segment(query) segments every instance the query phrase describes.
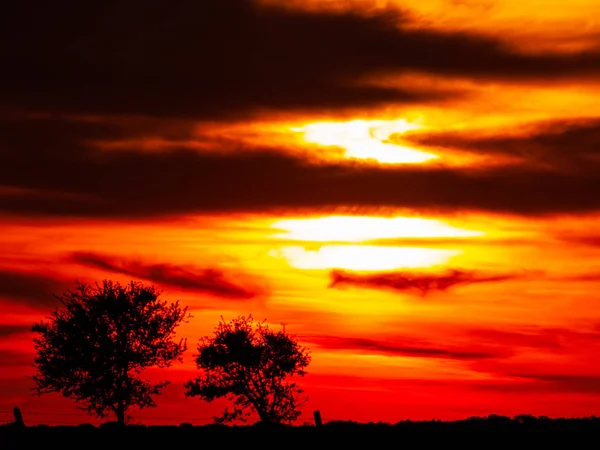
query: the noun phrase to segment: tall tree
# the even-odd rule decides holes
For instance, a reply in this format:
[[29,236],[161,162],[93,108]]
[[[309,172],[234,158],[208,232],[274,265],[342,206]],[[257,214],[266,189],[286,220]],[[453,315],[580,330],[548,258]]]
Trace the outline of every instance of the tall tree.
[[306,348],[300,346],[296,339],[286,332],[285,326],[279,331],[272,330],[263,322],[254,322],[252,316],[245,317],[241,316],[228,323],[222,320],[215,329],[214,336],[201,338],[196,359],[197,366],[201,371],[201,375],[194,379],[185,383],[185,396],[196,396],[209,402],[219,398],[225,398],[233,402],[233,409],[226,408],[221,416],[215,418],[215,422],[222,423],[238,420],[245,421],[254,411],[259,417],[261,422],[268,423],[292,422],[300,415],[300,406],[306,399],[300,399],[303,390],[289,379],[294,376],[305,376],[305,370],[311,359]]
[[34,364],[37,370],[33,378],[36,392],[40,394],[57,392],[66,397],[75,399],[81,408],[99,417],[114,413],[119,424],[124,425],[127,410],[131,407],[143,408],[156,406],[153,398],[167,385],[168,381],[153,383],[140,377],[147,367],[168,367],[175,361],[180,361],[187,346],[185,340],[174,341],[175,329],[189,317],[186,308],[179,307],[179,302],[168,303],[159,299],[161,292],[154,287],[133,281],[125,285],[107,280],[91,285],[76,282],[76,289],[58,297],[63,307],[52,312],[48,320],[32,325],[31,331],[39,334],[34,339],[36,354]]

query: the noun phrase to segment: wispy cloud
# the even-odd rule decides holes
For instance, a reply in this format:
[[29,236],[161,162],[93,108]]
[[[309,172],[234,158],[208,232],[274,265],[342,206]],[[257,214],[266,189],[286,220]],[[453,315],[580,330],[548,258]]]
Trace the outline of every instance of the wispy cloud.
[[[262,289],[255,284],[253,286],[249,281],[249,277],[227,272],[217,268],[199,268],[160,263],[156,264],[133,260],[121,259],[109,256],[86,252],[76,252],[67,257],[70,261],[111,272],[149,280],[159,284],[171,286],[182,289],[213,294],[217,296],[235,299],[250,299],[262,293]],[[242,282],[247,281],[247,285]]]
[[[487,382],[477,382],[472,384],[473,388],[486,391],[496,391],[508,393],[517,393],[521,392],[526,393],[538,392],[547,393],[580,393],[596,395],[600,394],[600,375],[569,374],[561,373],[547,373],[541,374],[519,373],[506,374],[502,380],[495,380]],[[512,377],[512,380],[506,377]]]
[[431,292],[438,291],[445,291],[455,286],[482,283],[501,282],[524,278],[523,274],[509,274],[487,275],[479,274],[473,271],[466,271],[454,269],[441,274],[433,274],[413,272],[387,272],[371,273],[349,272],[337,270],[331,272],[331,282],[329,287],[342,287],[347,285],[375,289],[389,289],[395,291],[410,293],[425,296]]
[[533,326],[527,327],[518,327],[507,329],[495,329],[491,328],[471,329],[466,331],[467,337],[477,339],[477,341],[493,343],[499,346],[503,346],[509,348],[528,348],[545,349],[551,351],[566,351],[577,347],[584,346],[589,347],[591,343],[597,345],[600,341],[600,330],[597,325],[587,329],[580,329],[540,327]]
[[377,339],[323,335],[315,335],[306,339],[324,349],[354,351],[360,353],[429,358],[434,358],[464,360],[475,360],[493,358],[498,358],[506,354],[490,350],[482,350],[465,348],[447,347],[437,345],[412,339],[404,339],[397,337],[391,337],[388,339]]
[[509,132],[504,129],[481,131],[465,130],[456,132],[414,132],[402,135],[403,140],[428,148],[447,149],[457,149],[471,152],[516,158],[523,163],[558,172],[579,173],[591,171],[596,172],[600,163],[600,154],[597,149],[600,144],[600,121],[597,117],[588,119],[563,119],[534,123]]
[[11,336],[28,332],[30,327],[26,325],[18,325],[0,324],[0,338],[8,337]]

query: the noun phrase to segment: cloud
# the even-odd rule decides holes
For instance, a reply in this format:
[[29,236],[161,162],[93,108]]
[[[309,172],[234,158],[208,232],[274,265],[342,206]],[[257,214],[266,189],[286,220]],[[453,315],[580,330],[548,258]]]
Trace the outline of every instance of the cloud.
[[537,330],[532,330],[528,332],[510,331],[491,329],[478,329],[476,330],[469,330],[467,334],[478,341],[492,342],[499,346],[521,347],[542,349],[555,350],[561,349],[563,346],[560,333]]
[[[207,293],[222,297],[234,299],[250,299],[261,294],[263,290],[256,286],[251,285],[246,278],[237,274],[227,273],[220,269],[215,268],[201,269],[190,267],[167,264],[154,264],[131,260],[124,260],[113,257],[92,253],[78,252],[69,256],[68,261],[112,272],[153,281],[159,284],[166,285],[185,290]],[[248,285],[243,284],[245,280]]]
[[19,334],[25,333],[29,331],[30,327],[26,325],[18,325],[0,324],[0,338],[8,337]]
[[331,282],[329,287],[337,287],[349,285],[374,289],[388,289],[425,296],[431,292],[438,291],[445,291],[455,286],[472,284],[477,283],[498,282],[508,281],[523,278],[524,275],[514,274],[491,275],[485,276],[472,271],[466,271],[454,269],[442,274],[431,274],[411,272],[383,272],[366,274],[337,270],[331,271]]
[[567,374],[547,373],[538,373],[534,374],[522,373],[512,374],[513,377],[523,378],[541,381],[553,382],[562,383],[568,383],[588,380],[589,381],[595,380],[600,393],[600,385],[598,385],[598,381],[600,381],[600,376],[590,375]]
[[600,272],[592,272],[590,273],[585,273],[568,276],[561,277],[559,278],[565,281],[572,281],[595,282],[600,282]]
[[403,140],[427,147],[465,150],[473,152],[515,157],[524,162],[555,171],[575,173],[597,172],[600,162],[600,120],[599,119],[556,120],[537,123],[511,134],[504,131],[492,130],[484,133],[471,131],[422,133],[414,132],[402,136]]
[[5,269],[0,269],[0,297],[30,306],[44,308],[58,306],[58,301],[54,294],[60,294],[64,291],[68,284],[64,280],[47,275],[32,272],[16,271]]
[[380,354],[385,355],[430,358],[452,359],[459,360],[477,360],[502,357],[503,353],[493,351],[481,350],[473,350],[438,346],[434,344],[420,342],[416,342],[412,339],[403,339],[396,337],[389,340],[323,335],[315,335],[305,339],[317,345],[321,348],[333,350],[346,350],[369,354]]
[[592,233],[580,234],[565,232],[555,237],[567,243],[595,247],[600,247],[600,234],[596,234],[592,231]]
[[168,1],[152,0],[94,4],[68,0],[52,6],[19,2],[4,10],[0,22],[4,38],[0,42],[3,70],[0,75],[0,94],[5,105],[36,110],[116,114],[150,114],[166,116],[229,117],[264,109],[288,110],[295,108],[312,109],[357,107],[384,103],[426,101],[440,94],[361,85],[354,81],[369,75],[402,71],[422,71],[436,74],[518,80],[534,80],[564,77],[597,76],[600,69],[600,53],[596,51],[570,54],[521,54],[498,41],[482,35],[428,30],[424,27],[397,26],[409,20],[389,11],[368,16],[350,13],[310,13],[283,8],[261,8],[248,0],[183,0],[175,8]]
[[[436,75],[538,82],[540,78],[596,76],[600,70],[600,52],[561,54],[521,54],[489,37],[406,26],[408,19],[389,11],[374,15],[296,11],[289,9],[259,7],[247,0],[185,0],[176,7],[157,0],[96,5],[68,0],[52,7],[16,2],[0,16],[0,27],[10,38],[0,40],[4,70],[0,74],[0,92],[4,106],[0,113],[0,214],[13,215],[128,218],[153,217],[206,212],[337,208],[357,205],[444,210],[468,209],[521,214],[578,213],[600,209],[597,148],[598,120],[543,123],[521,136],[478,136],[446,133],[405,135],[424,145],[459,148],[469,151],[511,155],[536,163],[478,170],[474,168],[422,167],[371,167],[358,163],[310,165],[281,148],[249,148],[224,138],[227,152],[202,152],[185,146],[186,139],[204,139],[195,135],[195,120],[235,120],[258,112],[315,109],[321,114],[329,108],[349,110],[392,103],[441,101],[463,93],[414,90],[360,84],[357,80],[389,73],[429,72]],[[143,152],[135,145],[158,128],[170,142],[183,142],[160,152]],[[122,144],[120,151],[101,151],[92,144],[101,141]]]
[[[5,214],[86,217],[155,217],[193,213],[231,211],[257,211],[305,208],[333,208],[358,205],[369,207],[383,206],[440,210],[470,209],[525,214],[576,213],[600,209],[600,189],[596,171],[589,169],[576,175],[525,167],[499,167],[485,170],[436,167],[375,167],[362,164],[311,164],[280,151],[257,148],[234,152],[199,152],[188,149],[173,149],[167,152],[141,152],[134,149],[100,153],[88,144],[86,136],[114,135],[111,125],[54,119],[0,120],[0,178],[3,186],[13,187],[0,197],[0,211]],[[58,192],[66,195],[34,195],[41,191]],[[15,188],[26,189],[29,194],[21,196]]]
[[467,336],[471,339],[475,339],[479,342],[487,342],[502,346],[509,346],[514,348],[523,347],[541,349],[545,349],[551,351],[560,351],[585,347],[586,348],[600,343],[600,329],[596,323],[595,326],[587,330],[562,328],[546,328],[533,326],[529,327],[518,327],[512,330],[508,329],[504,330],[494,329],[475,329],[467,330]]
[[514,373],[506,376],[515,378],[511,381],[505,380],[501,381],[497,380],[490,383],[474,383],[472,387],[482,390],[506,392],[548,392],[600,394],[600,375],[569,374],[555,373],[534,374],[526,373]]

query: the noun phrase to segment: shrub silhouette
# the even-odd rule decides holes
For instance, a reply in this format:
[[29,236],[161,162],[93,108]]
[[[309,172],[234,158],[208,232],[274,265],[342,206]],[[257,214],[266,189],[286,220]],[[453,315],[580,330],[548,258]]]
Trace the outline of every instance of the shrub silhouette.
[[133,281],[125,285],[105,279],[101,284],[89,285],[76,282],[76,289],[58,297],[64,307],[53,312],[48,322],[43,321],[32,326],[31,331],[39,334],[34,340],[36,355],[34,365],[37,371],[33,378],[38,395],[57,391],[67,398],[74,398],[82,409],[99,417],[105,417],[112,412],[121,426],[125,423],[125,414],[130,407],[146,408],[155,406],[152,396],[157,394],[169,383],[165,381],[153,384],[140,378],[141,372],[151,366],[168,367],[175,361],[181,361],[181,356],[186,349],[186,340],[174,341],[175,329],[188,317],[186,308],[181,308],[178,302],[169,304],[158,299],[161,293],[153,287]]
[[252,316],[245,317],[241,316],[226,324],[223,318],[216,328],[213,337],[205,337],[200,340],[196,363],[201,372],[201,376],[185,383],[185,397],[196,396],[209,402],[217,398],[225,398],[233,402],[233,409],[226,408],[221,416],[214,418],[217,423],[224,423],[236,420],[245,421],[253,412],[258,415],[262,423],[275,424],[294,421],[299,415],[301,405],[306,399],[298,398],[304,391],[288,379],[294,375],[303,376],[310,361],[308,350],[300,346],[295,338],[287,333],[284,325],[280,331],[273,331],[264,322],[254,323]]

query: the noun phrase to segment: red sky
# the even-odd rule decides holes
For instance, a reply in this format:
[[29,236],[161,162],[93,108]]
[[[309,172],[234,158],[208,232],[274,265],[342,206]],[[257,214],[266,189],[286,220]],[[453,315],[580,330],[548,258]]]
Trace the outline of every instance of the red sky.
[[0,421],[9,420],[12,407],[21,406],[27,423],[78,423],[95,421],[58,396],[32,396],[32,337],[27,328],[58,306],[55,297],[79,281],[139,279],[162,288],[164,298],[189,305],[194,319],[179,330],[190,345],[183,364],[147,376],[173,380],[153,410],[133,411],[133,420],[143,423],[206,423],[221,405],[183,398],[182,382],[194,377],[193,355],[198,338],[211,333],[219,319],[251,314],[277,327],[281,323],[311,350],[312,362],[303,384],[309,397],[301,422],[319,408],[325,420],[394,421],[405,419],[454,419],[486,414],[569,416],[596,415],[600,391],[600,310],[595,302],[600,284],[600,155],[600,24],[591,13],[599,0],[549,1],[470,0],[378,1],[189,0],[176,5],[147,0],[122,4],[12,4],[0,18],[0,55],[5,63],[0,80]]

